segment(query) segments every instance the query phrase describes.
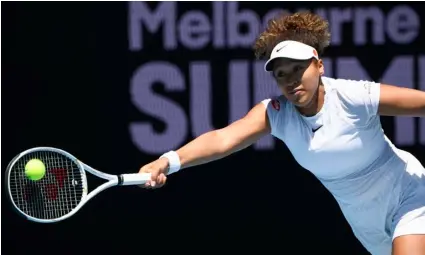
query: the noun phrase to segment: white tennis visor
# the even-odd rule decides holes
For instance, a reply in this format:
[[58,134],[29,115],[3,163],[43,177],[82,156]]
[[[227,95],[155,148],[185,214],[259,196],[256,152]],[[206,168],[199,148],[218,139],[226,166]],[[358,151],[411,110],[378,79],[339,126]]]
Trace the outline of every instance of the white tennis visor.
[[305,60],[309,59],[314,58],[318,60],[318,54],[316,50],[312,47],[303,43],[295,41],[287,40],[288,41],[283,41],[276,45],[273,49],[271,55],[269,59],[266,63],[264,67],[265,71],[269,72],[272,71],[272,62],[279,58],[286,58],[298,60]]

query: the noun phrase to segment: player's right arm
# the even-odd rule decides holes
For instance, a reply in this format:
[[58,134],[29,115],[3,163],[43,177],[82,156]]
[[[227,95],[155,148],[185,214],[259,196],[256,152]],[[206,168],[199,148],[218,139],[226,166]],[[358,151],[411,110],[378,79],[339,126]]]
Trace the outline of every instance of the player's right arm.
[[[255,106],[242,118],[234,122],[223,128],[207,132],[194,139],[177,150],[176,151],[181,166],[180,169],[186,168],[203,164],[220,159],[245,148],[256,142],[263,136],[270,133],[270,126],[267,114],[266,108],[262,102]],[[166,158],[162,157],[142,167],[139,172],[148,172],[152,174],[152,182],[146,184],[145,187],[154,186],[160,186],[165,183],[170,161]]]

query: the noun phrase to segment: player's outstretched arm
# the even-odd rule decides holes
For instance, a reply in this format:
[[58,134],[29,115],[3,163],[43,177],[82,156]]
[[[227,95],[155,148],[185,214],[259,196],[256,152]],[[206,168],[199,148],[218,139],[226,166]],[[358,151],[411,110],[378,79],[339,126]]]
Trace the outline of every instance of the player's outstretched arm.
[[147,173],[152,173],[152,181],[147,183],[144,187],[161,186],[165,183],[167,174],[174,172],[173,169],[177,163],[179,169],[181,169],[203,164],[222,158],[247,147],[254,143],[263,136],[270,133],[270,127],[267,115],[266,109],[261,102],[255,106],[242,118],[221,129],[210,131],[203,134],[186,144],[177,150],[169,153],[166,157],[162,157],[142,167],[139,172]]
[[247,147],[254,143],[263,136],[270,133],[270,128],[268,122],[266,110],[263,104],[260,103],[251,109],[246,116],[221,129],[205,133],[177,150],[177,154],[179,155],[182,167],[185,168],[206,163],[215,160],[222,158]]
[[380,93],[379,114],[387,116],[406,116],[421,117],[425,117],[425,91],[407,88],[391,85],[385,84],[381,84],[380,89]]

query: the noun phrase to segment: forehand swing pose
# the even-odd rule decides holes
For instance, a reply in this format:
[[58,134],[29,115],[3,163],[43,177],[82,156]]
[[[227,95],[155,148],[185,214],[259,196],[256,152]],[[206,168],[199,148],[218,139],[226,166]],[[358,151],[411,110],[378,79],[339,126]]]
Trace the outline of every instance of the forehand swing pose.
[[270,98],[258,103],[242,118],[221,129],[207,132],[175,151],[167,152],[158,159],[142,167],[139,173],[151,173],[151,179],[142,187],[149,188],[158,188],[165,184],[168,175],[182,169],[199,165],[222,158],[251,145],[264,136],[270,133],[284,142],[300,165],[314,174],[335,198],[352,229],[354,234],[367,250],[372,254],[417,255],[425,255],[425,168],[412,154],[396,148],[383,132],[380,121],[380,116],[425,116],[425,92],[396,86],[367,81],[357,81],[324,77],[324,64],[320,57],[331,40],[327,21],[316,15],[306,12],[286,16],[282,16],[270,21],[265,31],[259,36],[254,47],[257,58],[266,58],[265,70],[272,73],[283,95],[276,98]]

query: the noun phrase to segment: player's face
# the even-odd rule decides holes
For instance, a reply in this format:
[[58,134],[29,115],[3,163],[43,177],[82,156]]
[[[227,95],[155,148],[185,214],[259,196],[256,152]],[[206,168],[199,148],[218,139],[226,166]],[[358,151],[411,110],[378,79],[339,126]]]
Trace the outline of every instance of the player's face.
[[281,58],[274,61],[273,75],[275,78],[281,90],[286,98],[295,105],[299,107],[307,107],[313,99],[318,87],[320,77],[323,73],[324,69],[323,64],[321,60],[317,61],[315,59],[311,60],[294,60]]

